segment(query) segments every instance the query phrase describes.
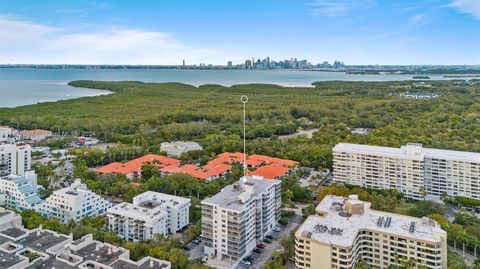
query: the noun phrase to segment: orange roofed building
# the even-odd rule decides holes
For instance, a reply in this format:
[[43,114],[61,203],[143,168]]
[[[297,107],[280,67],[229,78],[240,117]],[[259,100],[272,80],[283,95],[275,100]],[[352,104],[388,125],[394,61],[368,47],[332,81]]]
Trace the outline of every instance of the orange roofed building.
[[188,174],[198,179],[209,180],[224,176],[231,171],[232,165],[237,164],[242,164],[245,158],[247,166],[251,168],[258,168],[250,174],[262,176],[266,179],[279,179],[287,175],[296,167],[298,163],[294,161],[271,157],[263,155],[245,155],[236,151],[235,153],[226,152],[220,154],[214,159],[203,166],[199,166],[191,164],[180,165],[180,160],[158,155],[149,154],[125,163],[115,162],[104,166],[97,169],[96,172],[100,174],[107,174],[111,173],[118,174],[124,174],[131,179],[136,178],[141,176],[141,168],[144,163],[158,166],[161,174],[183,173]]
[[152,154],[148,154],[144,156],[124,163],[115,162],[101,167],[95,170],[98,174],[124,174],[130,179],[141,177],[141,169],[144,164],[148,164],[157,166],[160,170],[165,167],[173,165],[180,165],[180,160],[172,158],[159,155]]
[[45,130],[36,129],[34,130],[24,130],[20,132],[20,135],[22,139],[26,140],[30,140],[35,142],[39,141],[44,140],[53,136],[53,134],[51,131]]

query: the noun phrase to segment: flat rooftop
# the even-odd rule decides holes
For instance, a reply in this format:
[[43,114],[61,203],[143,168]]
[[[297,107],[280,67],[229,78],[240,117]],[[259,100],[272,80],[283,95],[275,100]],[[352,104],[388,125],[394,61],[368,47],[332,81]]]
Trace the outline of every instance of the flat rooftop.
[[151,191],[147,191],[134,197],[133,200],[134,204],[144,207],[148,208],[165,207],[179,207],[188,204],[191,200],[188,198],[173,195],[162,193]]
[[124,202],[123,202],[107,210],[107,214],[115,214],[132,218],[133,219],[149,222],[156,218],[161,218],[166,216],[168,214],[163,209],[156,207],[155,208],[139,206]]
[[56,259],[55,257],[51,257],[45,260],[39,259],[38,259],[31,265],[25,268],[28,269],[53,269],[51,268],[60,269],[73,269],[78,268],[65,263]]
[[[364,202],[364,214],[346,214],[343,209],[343,203],[348,198],[337,196],[326,196],[316,208],[317,212],[326,212],[326,216],[310,216],[297,231],[296,235],[310,238],[316,241],[324,243],[347,247],[352,245],[359,231],[364,230],[376,231],[407,238],[415,238],[415,240],[422,240],[434,243],[440,242],[439,233],[445,233],[436,222],[424,224],[422,219],[385,212],[370,209],[370,203]],[[415,229],[410,230],[413,222]],[[383,221],[378,226],[380,217]],[[390,219],[388,226],[387,219]]]
[[280,180],[270,180],[258,179],[251,177],[247,176],[245,182],[243,182],[243,177],[239,181],[234,184],[224,187],[220,192],[213,196],[203,200],[202,203],[214,204],[227,209],[234,211],[242,211],[246,205],[240,201],[241,196],[245,194],[246,190],[242,187],[239,188],[235,187],[244,184],[252,187],[253,191],[249,198],[247,202],[253,198],[264,192],[272,186],[280,184]]
[[[118,259],[120,255],[124,253],[124,251],[117,248],[117,252],[110,246],[105,245],[101,246],[100,243],[94,242],[82,248],[77,251],[72,251],[73,254],[83,257],[84,262],[89,260],[98,262],[105,265],[109,265]],[[109,249],[113,249],[110,252]],[[98,245],[98,250],[97,248]]]
[[153,261],[153,266],[150,266],[150,260],[140,265],[138,265],[135,263],[131,262],[127,262],[123,260],[118,260],[110,266],[114,267],[112,268],[119,269],[161,269],[166,268],[169,266],[164,262]]
[[[406,145],[399,148],[376,146],[358,144],[344,143],[339,143],[332,149],[335,151],[347,151],[365,154],[371,153],[375,154],[393,156],[417,156],[420,158],[426,157],[444,159],[448,159],[480,162],[480,153],[439,149],[426,148],[419,144],[415,144],[411,143]],[[415,155],[411,152],[415,151],[420,155]]]
[[5,237],[0,235],[0,245],[7,242],[11,242],[11,239]]
[[0,231],[1,234],[14,238],[17,238],[21,236],[26,234],[27,232],[24,230],[19,228],[13,227]]
[[0,213],[0,217],[7,216],[5,215],[9,215],[12,213],[8,211],[1,211]]
[[12,267],[18,263],[26,259],[17,255],[5,252],[1,250],[0,251],[0,268],[8,268]]
[[48,249],[59,244],[68,240],[69,239],[67,236],[59,234],[55,235],[52,231],[43,230],[41,231],[34,231],[30,233],[25,237],[14,242],[26,247],[28,247],[32,249],[37,251],[44,252]]

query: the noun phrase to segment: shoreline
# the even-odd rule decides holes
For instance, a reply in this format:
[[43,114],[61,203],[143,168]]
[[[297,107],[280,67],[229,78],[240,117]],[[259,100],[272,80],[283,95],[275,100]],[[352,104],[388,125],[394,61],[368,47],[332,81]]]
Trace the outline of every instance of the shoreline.
[[113,94],[116,92],[109,90],[91,88],[75,87],[68,85],[68,81],[67,83],[59,83],[56,85],[62,85],[77,89],[84,90],[95,91],[99,93],[91,93],[80,96],[74,96],[72,97],[67,94],[67,98],[63,98],[51,100],[43,100],[33,103],[28,103],[12,106],[4,106],[0,105],[0,109],[13,109],[21,107],[28,106],[36,105],[46,103],[53,103],[63,101],[73,100],[82,98],[86,98],[102,96]]
[[[76,70],[72,69],[30,69],[0,68],[0,83],[9,84],[0,86],[0,94],[9,97],[10,101],[6,100],[0,104],[0,108],[14,108],[31,105],[61,101],[112,94],[113,92],[101,89],[83,88],[89,90],[83,94],[72,90],[72,86],[68,85],[69,82],[79,80],[87,80],[108,82],[127,81],[136,81],[148,83],[181,83],[200,87],[204,85],[213,84],[229,87],[248,84],[269,85],[291,88],[315,88],[314,82],[331,82],[335,81],[346,82],[379,82],[422,81],[412,75],[398,74],[348,74],[344,71],[307,70],[299,69],[264,69],[242,70],[234,69],[230,70],[176,69],[83,69]],[[467,80],[475,78],[476,74],[445,74],[443,75],[433,75],[428,82],[451,80]]]

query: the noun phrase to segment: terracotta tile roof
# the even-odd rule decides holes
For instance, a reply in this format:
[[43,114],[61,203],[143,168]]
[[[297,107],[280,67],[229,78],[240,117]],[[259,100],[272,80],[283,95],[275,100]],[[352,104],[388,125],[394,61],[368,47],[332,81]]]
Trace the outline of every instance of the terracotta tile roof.
[[200,169],[198,166],[189,164],[181,166],[175,165],[177,164],[173,164],[164,167],[160,169],[161,172],[168,173],[186,173]]
[[97,173],[105,174],[110,173],[115,173],[117,169],[123,165],[123,164],[118,162],[114,162],[101,167],[97,169],[96,170]]
[[145,163],[149,163],[157,166],[161,168],[175,164],[177,165],[181,162],[176,159],[158,155],[150,154],[145,155],[145,156],[129,161],[125,163],[114,163],[101,167],[96,170],[99,173],[109,173],[128,174],[134,172],[141,172],[141,168]]
[[205,180],[209,178],[211,176],[205,172],[201,170],[194,170],[196,171],[192,171],[188,172],[188,174],[198,179],[205,179]]
[[[237,152],[234,153],[226,152],[220,154],[214,159],[202,167],[191,164],[180,166],[180,160],[159,155],[149,154],[125,163],[114,163],[101,167],[96,170],[99,173],[112,173],[127,174],[135,172],[140,173],[143,163],[149,163],[158,167],[160,171],[167,174],[174,173],[185,173],[199,179],[207,179],[217,177],[232,169],[232,163],[243,163],[244,154]],[[255,170],[252,174],[262,176],[267,179],[273,179],[284,175],[289,171],[288,167],[295,165],[297,162],[278,158],[274,158],[263,155],[251,155],[247,157],[247,165],[256,166],[266,165]]]
[[260,161],[267,162],[271,159],[273,158],[271,157],[263,155],[253,154],[248,156],[249,159],[256,160]]
[[33,130],[25,130],[21,131],[21,134],[27,136],[37,135],[44,134],[50,134],[53,132],[46,130],[37,129]]
[[261,161],[267,164],[277,164],[282,166],[289,167],[296,165],[298,162],[293,161],[291,160],[283,159],[275,157],[269,157],[269,156],[253,154],[254,155],[249,155],[247,159],[247,163],[248,165],[248,160],[256,160]]
[[264,177],[266,179],[276,179],[281,177],[287,174],[289,170],[288,168],[275,164],[269,164],[271,165],[266,165],[259,168],[252,172],[251,171],[251,175],[256,175]]
[[253,159],[247,158],[246,160],[246,164],[249,166],[259,166],[263,164],[264,162],[264,161]]
[[228,171],[232,168],[230,167],[232,166],[224,164],[220,164],[217,166],[207,170],[206,173],[211,176],[219,176],[219,175]]

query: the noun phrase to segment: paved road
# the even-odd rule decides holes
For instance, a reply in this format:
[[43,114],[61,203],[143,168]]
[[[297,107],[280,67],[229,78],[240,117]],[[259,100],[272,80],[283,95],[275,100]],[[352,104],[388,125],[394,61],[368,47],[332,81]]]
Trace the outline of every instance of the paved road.
[[261,269],[266,262],[272,257],[273,251],[280,248],[281,246],[280,244],[281,238],[289,236],[291,231],[297,229],[302,219],[302,215],[296,214],[290,219],[290,222],[284,227],[282,227],[282,231],[272,234],[277,239],[271,241],[273,242],[269,244],[265,244],[265,248],[260,256],[253,261],[253,265],[249,268],[256,269]]

